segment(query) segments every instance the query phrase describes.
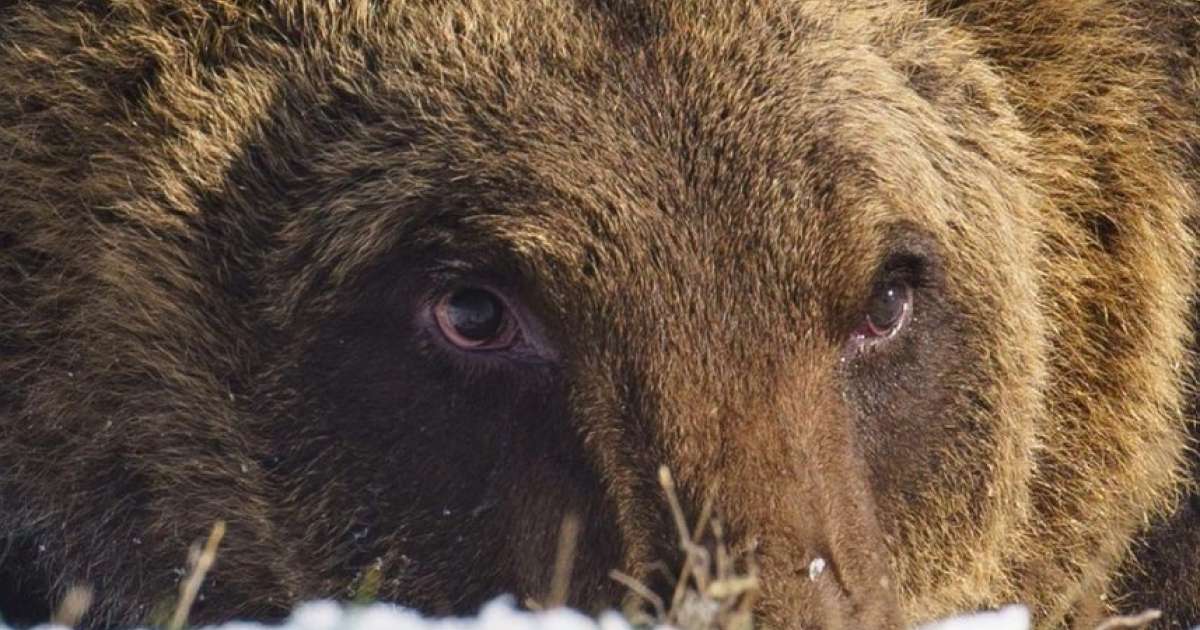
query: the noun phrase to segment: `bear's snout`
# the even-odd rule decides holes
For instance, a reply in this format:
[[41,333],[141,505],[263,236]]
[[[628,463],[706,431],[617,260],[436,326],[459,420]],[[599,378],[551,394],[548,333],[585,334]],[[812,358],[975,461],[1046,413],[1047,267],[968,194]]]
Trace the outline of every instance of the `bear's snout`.
[[[899,628],[901,618],[886,544],[872,495],[869,469],[859,448],[858,428],[829,371],[790,366],[785,371],[797,376],[771,394],[759,382],[736,382],[690,373],[669,396],[642,396],[623,405],[628,409],[641,402],[640,414],[624,422],[654,444],[639,451],[656,453],[672,475],[685,518],[696,518],[710,500],[726,552],[742,570],[754,572],[758,579],[756,617],[771,628],[837,629],[842,628]],[[670,518],[667,503],[652,480],[654,465],[646,460],[637,465],[647,474],[625,477],[622,471],[610,471],[615,504],[624,506],[623,514],[657,513],[659,518],[650,534],[633,522],[624,537],[626,570],[647,573],[655,563],[679,554],[679,525]],[[670,377],[655,373],[646,382],[665,383]],[[620,479],[640,478],[624,484]]]

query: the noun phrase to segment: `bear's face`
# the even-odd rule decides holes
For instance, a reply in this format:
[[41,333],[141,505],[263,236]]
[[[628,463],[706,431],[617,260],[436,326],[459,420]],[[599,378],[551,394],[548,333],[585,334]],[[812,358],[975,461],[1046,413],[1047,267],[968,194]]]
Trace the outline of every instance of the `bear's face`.
[[1108,587],[1138,530],[1182,493],[1189,425],[1184,409],[1195,287],[1195,85],[1187,3],[923,0],[591,0],[403,2],[0,1],[0,461],[0,534],[11,553],[0,567],[0,607],[58,600],[72,583],[95,587],[91,624],[138,625],[175,600],[183,550],[220,518],[229,526],[193,621],[282,614],[299,599],[371,593],[433,612],[465,612],[502,591],[548,603],[560,526],[569,514],[581,521],[569,602],[597,609],[623,597],[607,571],[618,568],[659,589],[657,560],[678,560],[678,535],[656,476],[662,465],[672,471],[686,518],[697,519],[710,499],[738,568],[759,567],[760,611],[770,626],[881,627],[1021,600],[1042,623],[1089,623],[1125,593]]
[[[543,7],[521,17],[441,16],[455,27],[379,50],[373,84],[321,106],[321,123],[268,129],[306,150],[288,157],[286,174],[259,160],[230,171],[231,187],[273,184],[286,224],[261,265],[263,331],[275,349],[262,371],[260,399],[274,399],[265,431],[282,447],[266,461],[298,503],[348,549],[350,565],[379,567],[384,595],[435,610],[461,607],[507,589],[535,599],[546,595],[560,520],[569,513],[583,518],[572,600],[580,605],[611,605],[619,595],[605,575],[614,566],[648,579],[653,561],[674,558],[678,541],[656,478],[660,464],[672,470],[690,518],[711,495],[732,549],[762,566],[763,612],[775,624],[893,623],[898,591],[910,617],[946,612],[973,593],[1003,591],[1005,559],[1017,554],[1028,510],[1034,426],[1041,414],[1044,331],[1038,303],[1036,197],[1024,182],[1024,146],[990,73],[938,32],[890,31],[858,16],[731,14],[652,36],[606,33]],[[834,569],[810,580],[807,567],[818,557]]]

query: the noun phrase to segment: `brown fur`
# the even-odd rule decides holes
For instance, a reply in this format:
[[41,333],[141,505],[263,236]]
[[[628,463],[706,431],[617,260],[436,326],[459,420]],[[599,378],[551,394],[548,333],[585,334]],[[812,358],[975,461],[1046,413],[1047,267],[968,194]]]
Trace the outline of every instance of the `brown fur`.
[[[1186,490],[1185,374],[1188,370],[1198,174],[1197,0],[570,1],[316,2],[0,1],[0,529],[8,539],[7,601],[56,600],[71,583],[91,583],[100,597],[90,623],[135,623],[172,598],[186,547],[219,518],[231,527],[197,619],[278,615],[297,599],[348,594],[364,571],[379,570],[381,596],[434,612],[466,611],[495,594],[544,595],[560,518],[574,512],[585,522],[570,601],[590,609],[615,604],[620,591],[604,576],[614,566],[649,580],[653,563],[674,554],[674,535],[654,479],[660,463],[672,467],[689,512],[714,493],[731,543],[763,567],[762,618],[773,627],[886,627],[1018,600],[1033,605],[1041,626],[1085,625],[1123,605],[1161,604],[1176,623],[1200,621],[1200,579],[1185,561],[1129,551],[1137,533],[1157,522],[1146,541],[1196,539],[1186,508],[1160,522]],[[549,361],[467,360],[432,342],[413,315],[437,281],[494,283],[522,300],[555,349]],[[845,360],[844,347],[876,283],[900,272],[917,284],[913,322],[879,352]],[[805,568],[819,555],[833,570],[811,581]],[[1183,544],[1179,554],[1200,560],[1200,545]]]

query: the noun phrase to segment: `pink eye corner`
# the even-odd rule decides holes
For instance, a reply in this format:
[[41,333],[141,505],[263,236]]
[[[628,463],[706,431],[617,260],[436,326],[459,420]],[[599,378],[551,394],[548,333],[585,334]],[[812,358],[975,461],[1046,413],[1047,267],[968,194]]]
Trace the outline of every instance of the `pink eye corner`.
[[909,283],[902,281],[895,281],[878,286],[872,295],[861,323],[852,333],[849,342],[850,354],[855,355],[871,349],[894,338],[911,319],[913,307],[913,289]]
[[433,318],[440,332],[450,344],[463,351],[494,351],[508,349],[516,342],[520,329],[511,310],[503,299],[491,290],[475,287],[463,287],[448,292],[432,304]]

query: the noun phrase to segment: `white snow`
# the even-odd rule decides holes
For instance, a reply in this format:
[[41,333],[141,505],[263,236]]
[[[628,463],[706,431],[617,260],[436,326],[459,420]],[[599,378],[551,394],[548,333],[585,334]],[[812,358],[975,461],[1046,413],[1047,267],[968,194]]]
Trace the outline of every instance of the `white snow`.
[[[617,613],[607,613],[596,621],[578,612],[566,608],[539,612],[528,612],[515,609],[511,598],[501,597],[486,605],[475,618],[426,618],[413,611],[386,604],[375,604],[363,607],[349,607],[331,602],[316,602],[300,606],[284,624],[274,630],[632,630],[630,625]],[[219,630],[268,630],[261,625],[250,623],[232,623],[219,626]]]
[[[564,609],[536,612],[515,610],[512,598],[501,597],[486,605],[475,618],[427,618],[410,610],[385,604],[356,607],[329,602],[315,602],[299,606],[282,626],[267,626],[245,622],[227,623],[212,630],[633,630],[618,613],[610,612],[595,620],[575,611]],[[1027,610],[1020,606],[1011,606],[998,611],[965,616],[925,625],[915,630],[1030,630],[1030,618]],[[49,625],[41,630],[52,630]]]
[[981,613],[935,622],[921,626],[918,630],[1028,630],[1031,626],[1030,614],[1027,608],[1020,606],[1008,606],[997,611]]
[[[515,610],[512,598],[501,597],[486,605],[475,618],[427,618],[413,611],[390,605],[349,606],[327,601],[309,603],[298,607],[282,625],[272,626],[247,622],[235,622],[209,628],[204,630],[633,630],[630,624],[615,612],[606,613],[596,620],[575,611],[564,609],[536,612]],[[997,611],[959,617],[921,626],[914,630],[1030,630],[1030,615],[1023,606],[1011,606]],[[44,625],[35,630],[70,630],[61,626]]]

